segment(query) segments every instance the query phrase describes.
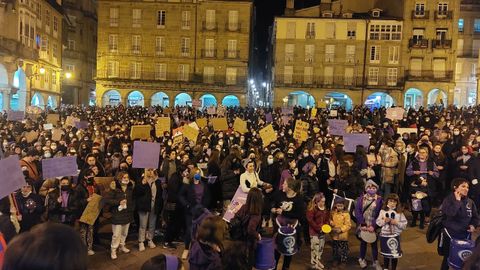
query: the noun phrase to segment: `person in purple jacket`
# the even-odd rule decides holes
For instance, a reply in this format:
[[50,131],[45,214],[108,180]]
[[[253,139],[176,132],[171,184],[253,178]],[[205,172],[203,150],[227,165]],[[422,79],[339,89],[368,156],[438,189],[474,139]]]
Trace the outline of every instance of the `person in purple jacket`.
[[208,216],[202,221],[197,233],[195,240],[193,241],[190,249],[189,264],[189,270],[215,270],[222,269],[221,255],[224,249],[223,242],[223,236],[225,233],[225,223],[221,217],[215,216]]
[[[359,234],[363,231],[374,233],[377,228],[376,221],[382,207],[382,200],[381,196],[377,194],[378,190],[378,185],[372,180],[368,180],[365,185],[365,193],[356,200],[355,206],[355,216],[357,220],[357,234]],[[360,247],[360,253],[359,264],[362,269],[367,267],[366,255],[367,249],[367,242],[359,237],[361,242]],[[382,269],[378,260],[378,250],[377,240],[371,244],[373,261],[373,268]]]
[[445,270],[449,269],[447,258],[449,257],[450,245],[451,239],[470,239],[471,235],[480,224],[480,221],[476,205],[475,205],[474,201],[468,198],[469,184],[468,180],[461,178],[456,178],[452,180],[452,188],[453,192],[444,199],[440,209],[444,215],[443,222],[442,220],[443,229],[439,238],[438,247],[438,252],[443,258],[441,269]]

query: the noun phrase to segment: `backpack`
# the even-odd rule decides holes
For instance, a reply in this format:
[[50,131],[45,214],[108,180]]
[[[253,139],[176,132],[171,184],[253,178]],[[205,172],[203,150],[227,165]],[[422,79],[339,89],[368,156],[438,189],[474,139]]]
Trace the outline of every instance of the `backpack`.
[[247,236],[246,228],[248,224],[249,217],[250,216],[246,215],[242,217],[235,215],[230,221],[229,232],[231,240],[238,241],[246,240]]
[[431,218],[426,234],[426,239],[428,243],[433,243],[439,236],[443,228],[443,226],[442,222],[445,216],[442,212],[438,212],[433,218]]

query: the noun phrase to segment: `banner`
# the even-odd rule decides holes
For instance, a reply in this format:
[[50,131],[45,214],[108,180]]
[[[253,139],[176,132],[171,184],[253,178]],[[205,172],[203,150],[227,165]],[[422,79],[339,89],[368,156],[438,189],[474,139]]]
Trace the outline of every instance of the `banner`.
[[62,136],[64,135],[64,131],[62,129],[56,128],[52,130],[52,139],[53,141],[57,141],[57,142],[61,140]]
[[85,223],[85,224],[94,225],[94,224],[98,217],[101,211],[102,207],[101,200],[102,202],[102,196],[99,195],[94,193],[90,198],[91,198],[82,214],[82,215],[79,221]]
[[25,112],[23,111],[15,111],[9,110],[7,113],[7,121],[22,121],[25,117]]
[[215,131],[223,131],[228,130],[227,118],[213,118],[209,120],[212,122],[213,127]]
[[8,157],[0,160],[0,198],[3,198],[14,192],[22,187],[26,185],[25,178],[22,171],[20,164],[19,157],[16,155],[12,155]]
[[229,222],[246,202],[247,196],[248,194],[242,191],[241,187],[239,186],[235,194],[227,208],[223,217],[223,219],[227,222]]
[[179,145],[183,143],[183,140],[184,138],[182,134],[178,135],[173,137],[172,147],[178,146]]
[[402,120],[404,115],[405,111],[404,109],[399,107],[394,107],[396,108],[388,108],[386,112],[386,118],[393,120]]
[[329,134],[331,135],[338,136],[343,136],[345,133],[345,129],[346,129],[348,125],[348,121],[346,120],[328,119],[329,130]]
[[415,133],[415,135],[418,131],[417,128],[398,128],[397,130],[397,134],[402,135],[406,133],[410,135],[411,133]]
[[156,169],[159,167],[160,145],[159,143],[149,142],[138,141],[134,141],[133,152],[133,159],[132,168],[151,168]]
[[170,117],[158,117],[157,120],[155,127],[156,138],[157,137],[163,137],[165,132],[169,132],[170,134],[170,128],[171,126],[170,119],[171,121]]
[[149,125],[134,125],[136,126],[132,126],[131,129],[130,136],[132,140],[139,139],[149,139],[150,137],[151,126]]
[[359,133],[357,134],[347,134],[343,135],[344,149],[345,152],[350,153],[355,153],[357,145],[363,145],[367,150],[370,144],[369,134],[363,133]]
[[272,124],[269,124],[269,125],[259,131],[259,133],[261,137],[263,142],[263,146],[266,147],[272,143],[273,142],[277,140],[277,136],[273,128]]
[[74,176],[78,175],[77,156],[68,156],[66,157],[61,157],[45,159],[42,160],[42,170],[44,179],[57,177],[70,176]]
[[238,117],[237,117],[234,122],[234,126],[233,126],[235,131],[239,132],[240,134],[244,134],[248,132],[247,126],[247,122]]
[[199,130],[189,125],[185,125],[183,129],[183,136],[194,143],[195,144],[196,144],[199,133]]
[[293,137],[294,139],[299,141],[302,142],[306,141],[308,138],[309,123],[301,121],[302,120],[297,120],[295,126]]

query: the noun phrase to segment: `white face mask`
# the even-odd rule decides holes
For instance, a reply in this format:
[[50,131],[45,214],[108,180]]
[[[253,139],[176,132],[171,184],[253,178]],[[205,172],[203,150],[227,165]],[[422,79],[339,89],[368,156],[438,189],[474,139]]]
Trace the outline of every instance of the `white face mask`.
[[305,152],[307,153],[303,153],[303,155],[304,157],[308,157],[309,155],[309,153]]
[[46,158],[50,158],[51,157],[51,153],[47,152],[44,154],[45,159]]
[[269,165],[273,164],[274,160],[273,158],[269,158],[268,157],[267,162]]

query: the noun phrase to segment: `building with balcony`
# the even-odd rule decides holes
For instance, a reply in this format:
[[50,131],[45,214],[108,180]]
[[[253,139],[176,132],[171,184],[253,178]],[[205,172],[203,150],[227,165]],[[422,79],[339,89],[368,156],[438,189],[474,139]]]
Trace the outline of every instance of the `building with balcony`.
[[214,0],[164,1],[160,2],[144,1],[127,1],[99,0],[98,5],[98,35],[96,89],[96,104],[100,106],[123,104],[130,106],[138,105],[143,106],[157,105],[161,106],[192,105],[193,100],[200,100],[203,106],[222,104],[229,106],[246,104],[248,65],[250,54],[250,38],[253,10],[252,1]]
[[273,66],[274,105],[294,105],[311,106],[323,103],[332,106],[347,106],[366,104],[370,107],[387,106],[395,105],[415,108],[442,103],[446,105],[452,103],[455,86],[454,74],[456,61],[457,27],[459,5],[458,1],[372,0],[359,1],[353,0],[326,0],[315,6],[295,11],[294,0],[287,0],[285,16],[275,18],[272,49]]
[[0,25],[6,26],[10,25],[16,27],[0,27],[0,109],[5,110],[9,109],[24,110],[26,106],[32,104],[44,108],[48,106],[55,108],[60,102],[60,82],[62,51],[62,15],[61,1],[47,0],[21,0],[17,1],[1,1],[0,6]]
[[86,105],[95,103],[95,83],[94,79],[96,70],[97,29],[97,0],[63,0],[64,18],[63,52],[62,59],[63,72],[62,81],[62,102],[65,104],[84,104]]

